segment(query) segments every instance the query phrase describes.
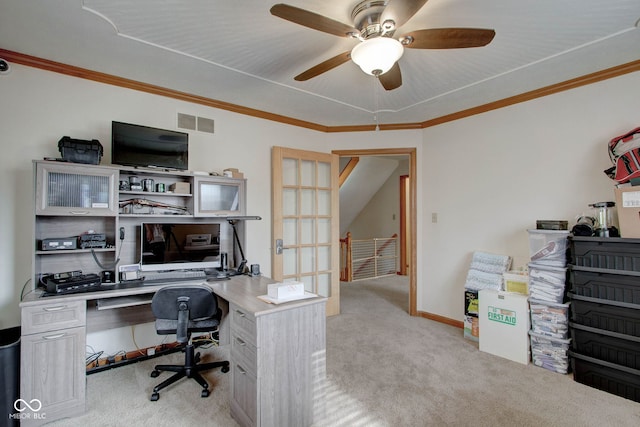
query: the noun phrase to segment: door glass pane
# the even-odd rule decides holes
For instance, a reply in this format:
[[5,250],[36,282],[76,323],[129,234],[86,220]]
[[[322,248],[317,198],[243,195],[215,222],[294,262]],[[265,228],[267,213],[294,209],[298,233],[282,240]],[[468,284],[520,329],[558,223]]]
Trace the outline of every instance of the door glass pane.
[[297,159],[290,159],[286,158],[282,160],[282,177],[284,185],[298,185],[298,163]]
[[282,209],[285,216],[297,215],[298,212],[297,191],[296,189],[283,189],[283,204]]
[[307,273],[314,272],[316,267],[315,247],[302,247],[301,250],[301,273]]
[[309,218],[301,220],[301,235],[300,244],[311,244],[315,243],[315,219]]
[[302,276],[300,280],[304,285],[304,290],[308,292],[315,293],[315,276]]
[[318,174],[318,187],[330,188],[331,184],[331,173],[330,175],[331,168],[331,164],[324,162],[317,162]]
[[317,226],[318,230],[317,235],[317,239],[318,243],[330,243],[331,235],[331,219],[325,218],[319,218],[317,221]]
[[301,191],[302,204],[301,202],[301,215],[316,215],[315,196],[315,190],[305,189]]
[[288,248],[283,250],[283,275],[292,275],[297,274],[297,248]]
[[318,190],[318,215],[331,215],[331,192],[323,190]]
[[330,246],[320,246],[317,248],[318,256],[318,271],[325,271],[331,269],[331,250]]
[[298,243],[297,236],[297,219],[283,219],[283,244],[286,246],[295,245]]
[[319,274],[317,278],[317,294],[324,297],[331,297],[331,273],[325,274]]
[[302,161],[301,168],[302,183],[300,184],[303,186],[315,186],[315,180],[316,182],[315,175],[316,177],[315,168],[315,161]]

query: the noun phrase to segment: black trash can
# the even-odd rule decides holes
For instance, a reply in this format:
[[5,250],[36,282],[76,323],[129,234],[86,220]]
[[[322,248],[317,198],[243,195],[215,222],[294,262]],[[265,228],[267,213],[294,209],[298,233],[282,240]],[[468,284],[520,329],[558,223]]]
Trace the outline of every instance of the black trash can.
[[15,426],[19,426],[19,418],[10,416],[17,412],[14,408],[15,401],[19,398],[20,368],[20,343],[21,329],[19,326],[11,328],[0,330],[0,416],[2,419],[0,425]]

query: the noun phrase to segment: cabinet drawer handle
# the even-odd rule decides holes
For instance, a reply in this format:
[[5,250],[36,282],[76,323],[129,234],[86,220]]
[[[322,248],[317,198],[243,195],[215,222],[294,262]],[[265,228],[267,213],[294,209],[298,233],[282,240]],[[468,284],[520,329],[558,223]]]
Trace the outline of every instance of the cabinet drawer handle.
[[62,337],[66,335],[65,333],[61,333],[61,334],[47,336],[43,336],[43,339],[48,340],[57,339]]
[[75,215],[88,215],[91,213],[88,211],[70,211],[70,214]]
[[240,338],[238,337],[236,337],[236,342],[241,346],[246,346],[246,342]]
[[235,310],[237,314],[241,317],[245,317],[245,313],[244,313],[241,311],[237,309]]
[[50,312],[63,310],[64,309],[68,307],[65,305],[59,305],[61,306],[48,307],[44,307],[43,310],[46,311]]
[[240,373],[244,375],[246,375],[246,370],[245,370],[239,365],[237,365],[237,367]]

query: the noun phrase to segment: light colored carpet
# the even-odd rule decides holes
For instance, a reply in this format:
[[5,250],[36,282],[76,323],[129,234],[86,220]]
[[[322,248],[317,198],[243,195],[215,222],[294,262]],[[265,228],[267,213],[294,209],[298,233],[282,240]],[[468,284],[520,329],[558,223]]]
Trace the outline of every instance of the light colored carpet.
[[[571,375],[560,375],[532,365],[523,365],[479,351],[476,344],[464,339],[460,329],[407,314],[408,300],[408,282],[404,277],[390,277],[341,285],[341,315],[327,319],[327,418],[318,423],[318,427],[351,426],[604,426],[640,426],[640,404],[574,382]],[[216,370],[206,374],[213,390],[209,398],[201,399],[199,386],[191,380],[184,380],[163,392],[159,401],[150,403],[149,396],[154,385],[165,377],[149,378],[153,364],[178,362],[181,355],[175,354],[91,375],[87,379],[88,412],[83,416],[51,423],[55,427],[145,425],[168,426],[183,425],[236,426],[229,414],[229,375]],[[227,349],[220,348],[207,351],[216,358],[228,357]]]

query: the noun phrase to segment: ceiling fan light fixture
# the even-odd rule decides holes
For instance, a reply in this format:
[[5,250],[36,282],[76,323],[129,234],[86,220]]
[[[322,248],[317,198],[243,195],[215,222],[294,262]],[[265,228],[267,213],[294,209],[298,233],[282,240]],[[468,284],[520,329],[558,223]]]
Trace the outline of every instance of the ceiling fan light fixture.
[[402,56],[404,49],[402,45],[399,41],[389,37],[377,37],[365,40],[355,46],[351,52],[351,58],[366,74],[378,76],[385,73],[390,70],[397,61]]

